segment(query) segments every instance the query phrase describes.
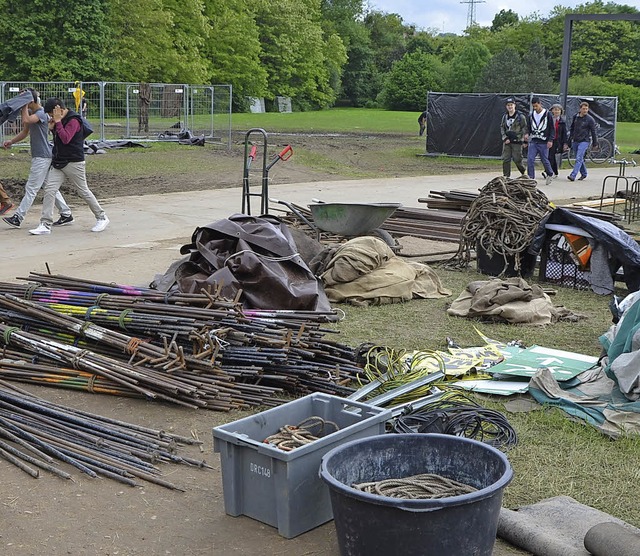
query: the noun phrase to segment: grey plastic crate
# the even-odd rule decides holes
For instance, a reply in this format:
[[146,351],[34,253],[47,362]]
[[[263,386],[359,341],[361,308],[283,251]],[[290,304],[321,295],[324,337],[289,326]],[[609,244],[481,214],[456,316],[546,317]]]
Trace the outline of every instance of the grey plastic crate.
[[[390,410],[321,393],[315,393],[283,405],[213,429],[214,451],[220,453],[221,459],[225,513],[234,516],[244,515],[278,528],[279,534],[287,538],[292,538],[333,519],[328,488],[319,477],[319,469],[322,456],[331,449],[347,441],[385,433],[385,421],[391,418]],[[285,452],[263,442],[265,438],[275,433],[284,425],[295,425],[312,416],[337,423],[339,430],[301,447]]]

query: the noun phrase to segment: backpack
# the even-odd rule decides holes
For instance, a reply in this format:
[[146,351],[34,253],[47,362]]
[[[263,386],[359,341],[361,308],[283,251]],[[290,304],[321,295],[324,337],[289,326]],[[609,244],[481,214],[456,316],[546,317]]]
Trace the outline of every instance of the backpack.
[[87,119],[81,117],[81,121],[83,137],[85,139],[94,132],[93,128]]

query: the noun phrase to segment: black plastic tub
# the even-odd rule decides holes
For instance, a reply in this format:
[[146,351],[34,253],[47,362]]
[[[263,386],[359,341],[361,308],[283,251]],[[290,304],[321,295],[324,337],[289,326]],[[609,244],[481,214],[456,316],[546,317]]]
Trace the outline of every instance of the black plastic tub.
[[480,242],[478,242],[476,247],[477,263],[477,269],[480,273],[492,276],[519,277],[527,278],[532,276],[534,272],[537,260],[537,256],[526,251],[520,253],[520,267],[517,271],[515,267],[516,261],[515,255],[510,255],[505,258],[503,255],[495,253],[490,256]]
[[[504,487],[512,480],[513,473],[506,456],[493,447],[471,439],[439,434],[388,434],[380,436],[351,441],[333,449],[323,456],[319,475],[328,484],[341,556],[491,556],[495,540]],[[437,499],[402,499],[369,494],[350,487],[356,483],[413,476],[422,473],[433,473],[465,483],[479,489],[470,494]]]

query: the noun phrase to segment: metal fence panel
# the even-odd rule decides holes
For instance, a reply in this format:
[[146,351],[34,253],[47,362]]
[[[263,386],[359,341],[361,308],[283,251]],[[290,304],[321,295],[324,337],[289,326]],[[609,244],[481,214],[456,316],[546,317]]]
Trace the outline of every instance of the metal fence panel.
[[[92,124],[95,131],[90,140],[177,141],[182,138],[201,137],[230,149],[231,145],[231,111],[232,85],[201,85],[154,83],[100,82],[0,82],[0,102],[4,102],[26,87],[32,87],[39,92],[41,98],[58,97],[70,108],[76,109],[76,98],[80,98],[81,91],[86,102],[86,117]],[[23,128],[19,118],[13,122],[7,122],[0,127],[0,139],[17,134]]]

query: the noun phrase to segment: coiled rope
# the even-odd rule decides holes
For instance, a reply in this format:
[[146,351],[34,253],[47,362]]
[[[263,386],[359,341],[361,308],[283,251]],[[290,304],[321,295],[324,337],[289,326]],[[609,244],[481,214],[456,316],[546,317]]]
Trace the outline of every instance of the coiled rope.
[[263,442],[272,445],[281,450],[286,451],[290,451],[296,448],[303,446],[339,430],[338,426],[335,422],[324,419],[318,416],[312,416],[300,422],[298,425],[285,425],[276,433],[267,437]]
[[437,499],[467,494],[475,492],[476,488],[467,484],[436,474],[426,473],[403,478],[397,478],[387,479],[375,482],[368,482],[353,484],[353,488],[372,494],[395,498],[412,499]]
[[480,192],[478,196],[472,203],[461,223],[460,245],[456,254],[444,265],[451,268],[468,268],[471,258],[471,251],[480,246],[490,258],[495,254],[502,255],[505,262],[501,275],[508,269],[510,259],[514,261],[514,267],[517,272],[520,268],[520,256],[531,244],[539,224],[543,217],[553,210],[546,195],[537,188],[535,179],[511,179],[500,176],[490,181]]

